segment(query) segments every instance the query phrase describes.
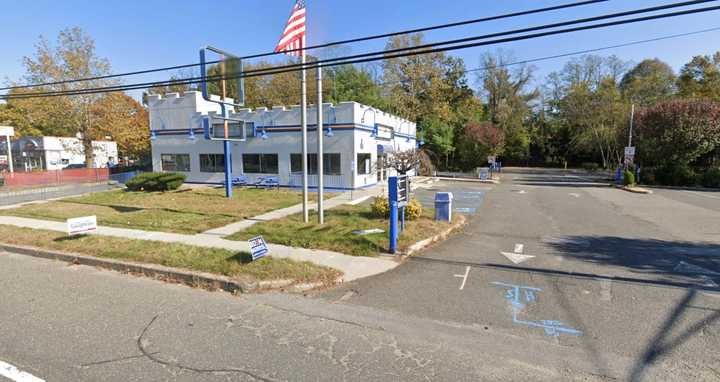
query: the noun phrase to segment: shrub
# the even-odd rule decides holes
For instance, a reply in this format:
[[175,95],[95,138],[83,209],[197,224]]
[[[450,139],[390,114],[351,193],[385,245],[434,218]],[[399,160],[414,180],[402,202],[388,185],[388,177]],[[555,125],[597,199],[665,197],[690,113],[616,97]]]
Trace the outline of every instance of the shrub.
[[126,183],[126,187],[131,191],[143,191],[147,192],[176,190],[183,184],[186,178],[185,174],[173,173],[152,173],[143,173],[136,176],[127,182]]
[[659,171],[657,167],[641,167],[639,179],[636,179],[636,183],[637,182],[648,185],[654,185],[658,184],[657,177],[657,172]]
[[658,169],[657,173],[655,174],[657,182],[663,185],[674,186],[694,186],[698,184],[698,177],[694,170],[689,166],[685,164],[668,164]]
[[631,186],[635,185],[635,176],[632,170],[625,170],[623,173],[622,185],[627,186]]
[[[390,209],[389,202],[387,197],[376,197],[371,204],[371,212],[374,217],[379,218],[388,219],[390,214]],[[408,203],[405,209],[405,216],[407,220],[414,220],[418,218],[422,215],[422,205],[417,199],[413,198]]]
[[588,171],[593,172],[597,171],[599,169],[599,165],[597,163],[593,162],[584,162],[586,163],[582,163],[581,166],[584,170]]
[[419,218],[422,214],[422,206],[420,202],[416,199],[412,198],[408,203],[405,210],[406,214],[406,219],[410,220],[414,220]]
[[371,212],[374,217],[379,218],[389,218],[389,202],[388,198],[384,197],[376,197],[371,204]]
[[707,170],[704,173],[701,180],[702,186],[712,188],[720,188],[720,167],[715,167]]

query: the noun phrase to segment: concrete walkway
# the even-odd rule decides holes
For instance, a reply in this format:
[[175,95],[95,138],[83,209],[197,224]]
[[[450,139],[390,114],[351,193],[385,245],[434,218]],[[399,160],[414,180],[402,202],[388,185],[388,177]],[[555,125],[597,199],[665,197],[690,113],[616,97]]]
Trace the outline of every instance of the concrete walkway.
[[[206,231],[202,234],[223,237],[246,230],[253,225],[261,222],[279,219],[302,212],[302,204],[298,204],[293,206],[268,212],[264,214],[247,219],[221,227]],[[380,185],[363,190],[351,192],[345,192],[338,196],[328,199],[324,201],[324,208],[329,209],[344,204],[357,204],[369,198],[383,193],[384,189]],[[308,209],[317,210],[317,202],[308,203]],[[316,218],[311,216],[311,219]]]
[[[348,281],[383,273],[396,267],[399,263],[390,259],[352,256],[329,251],[297,248],[273,244],[268,244],[270,256],[277,258],[285,258],[297,261],[307,261],[319,265],[334,268],[344,273],[343,280]],[[215,235],[202,234],[192,235],[158,232],[151,232],[139,230],[100,226],[95,234],[130,239],[157,241],[183,244],[201,247],[225,249],[236,252],[250,252],[249,246],[246,241],[232,241],[223,239]],[[67,227],[65,222],[50,221],[8,216],[0,216],[0,224],[36,229],[42,229],[61,232],[67,232]]]

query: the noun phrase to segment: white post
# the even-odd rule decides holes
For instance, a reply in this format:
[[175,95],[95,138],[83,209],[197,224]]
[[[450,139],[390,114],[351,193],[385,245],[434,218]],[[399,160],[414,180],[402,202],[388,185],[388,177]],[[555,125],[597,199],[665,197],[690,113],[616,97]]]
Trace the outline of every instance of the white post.
[[13,165],[13,160],[12,156],[11,147],[10,135],[7,135],[6,137],[6,141],[8,153],[8,161],[9,169],[10,173],[13,173],[14,170]]
[[319,65],[317,68],[317,143],[318,147],[317,150],[318,156],[317,162],[318,170],[317,168],[318,180],[318,199],[317,203],[318,209],[318,224],[323,225],[324,223],[324,208],[323,204],[324,184],[324,174],[323,169],[324,161],[323,154],[324,156],[323,147],[323,104],[322,81],[322,69]]
[[632,104],[631,109],[630,125],[629,134],[629,140],[628,147],[632,147],[632,140],[633,126],[634,118],[635,106],[636,105]]
[[[305,65],[306,63],[306,57],[305,52],[303,49],[301,56],[302,69],[301,76],[301,125],[302,147],[303,195],[303,215],[304,223],[309,223],[308,204],[308,174],[307,151],[307,82]],[[305,45],[305,38],[303,35],[303,42],[302,44],[304,50]]]

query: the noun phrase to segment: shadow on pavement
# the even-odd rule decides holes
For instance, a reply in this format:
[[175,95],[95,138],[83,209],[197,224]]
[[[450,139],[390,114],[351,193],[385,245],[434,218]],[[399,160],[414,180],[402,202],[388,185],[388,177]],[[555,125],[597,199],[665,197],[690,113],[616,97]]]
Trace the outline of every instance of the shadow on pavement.
[[646,368],[687,341],[704,328],[720,320],[720,311],[716,311],[691,324],[678,334],[670,339],[670,334],[681,319],[697,295],[696,289],[690,289],[665,320],[662,326],[648,343],[642,355],[635,363],[628,379],[630,381],[641,381]]
[[481,268],[541,275],[552,277],[563,277],[598,281],[605,280],[609,280],[615,282],[658,287],[686,288],[696,288],[699,290],[711,292],[720,292],[720,287],[704,286],[692,281],[665,280],[637,278],[622,276],[611,276],[592,273],[575,272],[552,269],[524,267],[520,266],[512,265],[488,263],[480,263],[423,257],[411,257],[407,260],[409,261],[439,263],[451,265],[470,266],[476,268]]
[[626,268],[641,273],[662,276],[707,276],[713,278],[720,278],[720,245],[711,243],[700,243],[651,239],[641,239],[607,236],[572,236],[567,240],[548,244],[566,257],[598,264]]

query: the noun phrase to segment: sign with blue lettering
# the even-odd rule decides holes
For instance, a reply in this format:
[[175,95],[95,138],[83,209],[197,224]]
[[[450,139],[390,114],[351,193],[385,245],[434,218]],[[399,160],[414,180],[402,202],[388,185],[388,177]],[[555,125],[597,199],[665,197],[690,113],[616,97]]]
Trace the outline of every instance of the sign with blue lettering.
[[250,248],[252,259],[254,261],[266,256],[269,251],[267,245],[262,236],[258,236],[253,238],[248,241]]

